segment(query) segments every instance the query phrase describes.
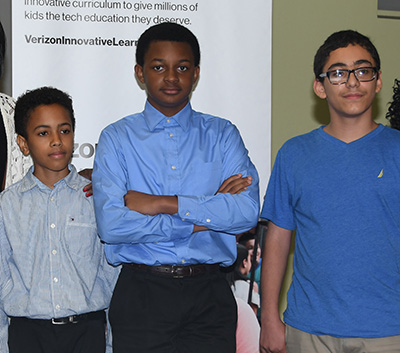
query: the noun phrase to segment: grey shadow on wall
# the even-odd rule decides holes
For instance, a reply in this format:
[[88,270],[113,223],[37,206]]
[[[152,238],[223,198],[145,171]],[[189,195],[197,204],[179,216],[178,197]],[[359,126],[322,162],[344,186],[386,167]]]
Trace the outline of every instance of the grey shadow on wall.
[[[378,99],[380,98],[379,93],[373,104],[373,115],[374,119],[378,118],[379,117],[385,117],[387,110],[388,106],[386,103],[388,102],[383,102],[382,99]],[[386,111],[385,109],[386,106]]]
[[328,106],[326,100],[327,99],[322,99],[317,96],[313,90],[314,80],[312,80],[309,86],[310,88],[311,86],[311,91],[310,93],[312,97],[312,120],[316,122],[317,122],[318,125],[325,125],[329,124],[330,120],[330,116]]
[[330,116],[328,106],[326,100],[320,98],[314,94],[313,97],[313,102],[312,117],[314,121],[315,121],[320,125],[327,125],[330,121]]

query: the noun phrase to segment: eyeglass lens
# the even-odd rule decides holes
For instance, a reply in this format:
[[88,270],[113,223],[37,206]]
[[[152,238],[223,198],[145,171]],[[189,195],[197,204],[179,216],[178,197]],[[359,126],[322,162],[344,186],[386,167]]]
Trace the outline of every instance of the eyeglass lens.
[[357,68],[359,69],[349,70],[339,69],[328,72],[328,76],[331,83],[342,83],[347,82],[351,73],[354,73],[355,77],[361,82],[372,81],[375,77],[375,72],[374,68]]

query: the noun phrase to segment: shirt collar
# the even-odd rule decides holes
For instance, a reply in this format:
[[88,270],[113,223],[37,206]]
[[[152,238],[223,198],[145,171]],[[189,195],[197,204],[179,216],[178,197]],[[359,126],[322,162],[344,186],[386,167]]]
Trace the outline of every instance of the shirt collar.
[[[30,190],[37,186],[40,190],[50,190],[50,188],[41,182],[38,178],[33,175],[34,167],[35,166],[31,166],[26,175],[21,182],[21,192],[29,191]],[[75,166],[69,163],[68,168],[70,172],[66,177],[61,179],[55,184],[55,188],[59,185],[64,183],[72,189],[77,190],[81,187],[80,177],[76,170]]]
[[185,132],[189,127],[190,122],[193,113],[190,102],[186,105],[183,109],[173,116],[167,117],[155,108],[146,100],[145,109],[143,112],[144,117],[150,130],[154,131],[156,127],[164,121],[170,119],[176,121],[181,127]]

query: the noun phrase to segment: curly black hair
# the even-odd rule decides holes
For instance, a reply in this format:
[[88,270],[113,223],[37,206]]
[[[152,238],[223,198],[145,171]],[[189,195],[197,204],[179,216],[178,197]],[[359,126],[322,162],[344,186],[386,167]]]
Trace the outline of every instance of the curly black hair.
[[393,89],[393,93],[392,102],[391,102],[387,112],[386,117],[389,121],[392,128],[399,130],[400,130],[400,80],[396,79],[395,78]]
[[26,130],[29,119],[33,110],[39,106],[57,104],[65,108],[68,112],[71,119],[72,129],[74,132],[75,126],[75,120],[71,97],[66,93],[58,89],[51,87],[42,87],[34,90],[27,91],[19,97],[16,103],[14,117],[15,127],[16,133],[27,139],[27,134]]

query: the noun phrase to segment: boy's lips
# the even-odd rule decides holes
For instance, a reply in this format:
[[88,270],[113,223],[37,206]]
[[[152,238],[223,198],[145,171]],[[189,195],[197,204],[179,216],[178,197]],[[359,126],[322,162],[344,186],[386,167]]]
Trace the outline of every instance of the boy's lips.
[[64,157],[66,153],[63,151],[54,151],[56,152],[52,152],[49,156],[53,158],[62,158]]
[[178,94],[180,92],[180,88],[175,87],[171,88],[173,87],[169,88],[164,88],[160,90],[165,94],[172,95]]
[[344,98],[349,99],[358,99],[364,96],[363,95],[362,93],[354,92],[352,93],[348,93],[344,95],[343,94]]

